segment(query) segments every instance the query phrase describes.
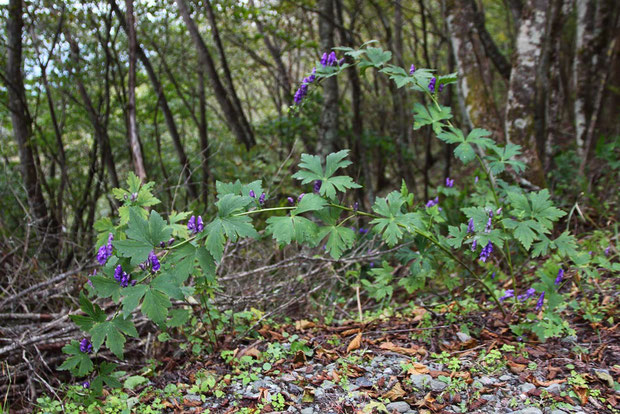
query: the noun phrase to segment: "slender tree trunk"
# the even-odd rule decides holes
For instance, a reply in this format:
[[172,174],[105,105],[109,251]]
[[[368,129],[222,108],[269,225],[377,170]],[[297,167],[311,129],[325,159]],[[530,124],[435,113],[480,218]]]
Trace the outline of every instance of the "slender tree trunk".
[[507,81],[508,81],[510,77],[511,67],[509,62],[500,51],[487,30],[486,31],[484,12],[478,9],[476,0],[467,0],[473,12],[473,21],[475,29],[485,50],[485,54],[489,57],[502,77]]
[[[196,184],[191,178],[192,168],[183,146],[181,138],[175,121],[164,92],[163,86],[154,70],[152,65],[146,54],[140,45],[136,43],[136,49],[137,57],[142,63],[145,69],[153,87],[158,97],[158,103],[163,113],[165,122],[176,152],[183,170],[188,191],[191,198],[195,198],[198,196]],[[126,33],[129,35],[129,28],[122,12],[114,0],[110,0],[111,6]]]
[[454,56],[458,73],[458,86],[459,102],[464,111],[465,120],[470,128],[477,127],[483,127],[494,132],[498,137],[502,137],[502,126],[500,114],[495,104],[490,86],[491,78],[491,72],[488,64],[484,58],[484,50],[480,40],[474,29],[474,12],[468,3],[460,0],[445,0],[446,13],[452,52]]
[[208,127],[205,90],[204,75],[202,68],[199,68],[198,72],[199,80],[199,133],[200,141],[203,177],[201,183],[202,195],[204,204],[208,205],[209,182],[210,176],[209,162],[210,154],[208,131]]
[[[337,77],[335,76],[323,80],[322,84],[323,88],[323,104],[319,124],[319,134],[316,151],[320,156],[324,157],[330,153],[334,152],[337,147],[339,110],[338,105],[338,86]],[[334,46],[334,0],[318,0],[319,16],[319,35],[322,52],[329,54]]]
[[133,6],[133,0],[126,0],[126,10],[128,31],[129,51],[128,95],[127,112],[128,110],[128,131],[131,148],[134,167],[136,174],[142,181],[146,181],[146,173],[142,151],[139,139],[136,112],[136,97],[135,93],[136,83],[136,43],[135,22]]
[[36,223],[36,227],[40,229],[48,228],[53,234],[58,230],[55,218],[48,210],[43,194],[41,184],[41,178],[36,167],[32,138],[32,124],[27,105],[22,68],[23,0],[11,0],[8,7],[7,32],[7,53],[6,84],[9,100],[8,104],[13,130],[13,134],[18,147],[22,177],[29,206]]
[[244,121],[245,115],[239,112],[232,102],[218,75],[214,62],[209,51],[201,36],[195,23],[191,17],[185,0],[176,0],[177,7],[190,33],[193,42],[197,50],[199,58],[210,80],[215,96],[226,119],[229,127],[235,135],[239,142],[245,146],[248,150],[256,144],[255,140],[253,135],[249,134],[244,126]]
[[546,31],[546,19],[548,4],[547,0],[528,0],[524,5],[520,25],[517,36],[517,42],[509,84],[508,96],[506,105],[505,132],[507,142],[520,145],[522,150],[520,158],[528,166],[522,178],[536,186],[545,186],[545,177],[540,155],[543,151],[539,149],[536,139],[536,105],[538,94],[542,92],[537,89],[538,71],[541,60],[541,52]]

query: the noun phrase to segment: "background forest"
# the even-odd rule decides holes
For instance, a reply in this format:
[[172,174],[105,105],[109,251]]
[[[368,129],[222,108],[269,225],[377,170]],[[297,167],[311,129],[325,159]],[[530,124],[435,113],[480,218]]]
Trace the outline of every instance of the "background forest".
[[[27,390],[20,405],[68,380],[53,369],[62,363],[60,348],[81,336],[67,316],[85,305],[79,292],[98,265],[96,255],[136,221],[133,207],[139,207],[151,227],[152,207],[166,219],[170,237],[190,240],[202,231],[194,220],[223,218],[222,195],[235,192],[246,201],[230,210],[245,218],[251,208],[298,213],[339,206],[359,215],[346,222],[356,235],[341,234],[337,246],[327,243],[330,260],[316,260],[324,244],[305,236],[279,234],[275,222],[266,212],[255,216],[256,240],[239,231],[215,248],[206,241],[217,281],[203,286],[202,323],[211,330],[203,350],[221,350],[245,338],[269,317],[348,319],[412,300],[414,290],[433,295],[465,294],[468,288],[442,279],[456,271],[450,265],[413,258],[428,247],[381,227],[380,199],[392,208],[391,191],[400,190],[399,213],[438,206],[423,223],[437,235],[425,237],[437,246],[459,247],[449,239],[468,240],[471,228],[501,215],[504,200],[518,219],[515,187],[525,194],[537,194],[568,214],[549,213],[549,227],[542,221],[527,228],[502,222],[523,265],[513,272],[510,247],[496,270],[508,288],[524,287],[521,276],[553,260],[552,273],[566,268],[558,257],[579,269],[574,280],[618,274],[607,258],[616,254],[620,171],[620,3],[613,0],[424,0],[174,1],[116,0],[73,2],[7,0],[0,3],[0,315],[0,357],[7,360],[0,392],[7,395]],[[342,154],[333,165],[360,186],[343,183],[336,198],[325,187],[332,182],[310,174],[313,153],[324,163],[330,153]],[[459,210],[472,200],[483,210],[493,197],[475,188],[487,176],[495,198],[490,214]],[[502,289],[483,282],[504,315]],[[529,262],[531,242],[546,242],[559,253],[538,249]],[[484,155],[496,149],[485,136],[500,144],[496,169]],[[567,333],[566,326],[553,333],[532,330],[542,340]],[[147,319],[136,324],[141,337],[152,330]],[[395,284],[409,269],[416,281]],[[126,342],[133,359],[144,360],[142,353]],[[582,249],[602,261],[577,259]],[[491,237],[473,240],[482,247],[497,241]],[[444,225],[465,222],[460,234]],[[402,221],[400,227],[420,229],[422,224]],[[40,380],[27,380],[27,372],[41,372]],[[262,236],[266,226],[278,243]],[[472,156],[459,150],[464,141]],[[470,134],[483,127],[488,135]],[[326,60],[333,49],[337,61]],[[156,269],[151,255],[145,263]],[[367,232],[371,223],[381,230]],[[467,163],[476,156],[481,165]]]

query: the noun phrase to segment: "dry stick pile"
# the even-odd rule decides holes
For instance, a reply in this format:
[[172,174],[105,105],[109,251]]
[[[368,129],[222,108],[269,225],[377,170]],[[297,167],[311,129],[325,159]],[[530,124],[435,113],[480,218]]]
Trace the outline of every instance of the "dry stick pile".
[[[389,251],[374,250],[372,241],[361,242],[356,248],[338,260],[331,259],[323,251],[304,249],[289,246],[276,250],[271,242],[244,240],[227,246],[225,254],[217,270],[221,290],[216,295],[211,304],[222,310],[240,311],[254,308],[267,311],[254,325],[234,339],[241,339],[252,329],[258,326],[267,318],[292,312],[301,313],[310,303],[312,293],[335,294],[334,290],[344,286],[344,273],[356,263],[373,261]],[[82,285],[87,279],[88,267],[82,266],[22,290],[0,301],[0,394],[4,395],[8,392],[10,402],[26,404],[35,401],[38,394],[42,392],[53,394],[58,386],[69,377],[60,377],[56,369],[64,359],[60,349],[73,339],[80,339],[83,334],[68,316],[79,312],[77,298]],[[128,340],[126,347],[128,361],[119,361],[109,352],[99,352],[100,356],[127,368],[129,360],[136,362],[147,357],[145,350],[154,349],[149,342],[153,335],[147,334],[157,329],[141,314],[133,317],[141,338]],[[99,304],[104,310],[116,308],[112,302],[99,300]]]

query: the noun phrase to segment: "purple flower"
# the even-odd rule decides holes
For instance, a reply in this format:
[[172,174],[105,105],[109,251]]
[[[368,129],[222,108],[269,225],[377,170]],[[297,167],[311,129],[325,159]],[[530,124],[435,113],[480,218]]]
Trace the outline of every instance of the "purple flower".
[[318,194],[322,185],[322,181],[320,180],[315,180],[313,185],[313,189],[314,193]]
[[323,67],[325,67],[327,64],[328,57],[327,53],[324,53],[321,58],[320,62]]
[[298,196],[297,201],[299,203],[305,195],[305,193],[302,193]]
[[313,83],[316,78],[316,68],[313,68],[313,69],[310,75],[303,79],[302,83],[304,84],[308,84]]
[[296,104],[300,104],[305,96],[307,95],[308,89],[308,85],[304,83],[302,83],[299,88],[296,92],[294,96],[294,103]]
[[479,177],[477,176],[475,176],[475,184],[477,184],[479,180]]
[[265,201],[266,195],[264,191],[259,198],[259,205],[263,206],[265,203]]
[[374,263],[372,260],[369,264],[369,267],[372,268],[374,267]]
[[130,197],[130,201],[133,202],[135,202],[137,200],[138,196],[138,194],[136,193],[132,193]]
[[97,260],[101,266],[105,265],[108,259],[108,258],[112,256],[113,248],[112,244],[113,238],[113,234],[109,233],[107,244],[102,245],[98,250],[97,259]]
[[293,198],[291,197],[287,197],[287,200],[290,205],[294,205],[295,202]]
[[545,290],[540,295],[535,309],[536,311],[540,311],[544,303]]
[[604,251],[605,256],[609,256],[611,248],[611,246],[608,246]]
[[342,66],[345,62],[345,58],[344,57],[337,61],[338,66]]
[[509,289],[507,290],[506,290],[504,295],[498,299],[500,300],[498,301],[502,302],[507,299],[514,296],[514,290],[510,289]]
[[488,219],[487,224],[486,224],[484,232],[486,233],[490,233],[492,228],[492,215],[490,215]]
[[85,381],[81,384],[83,388],[88,389],[90,388],[90,383],[89,381]]
[[472,243],[471,251],[474,252],[476,250],[477,246],[477,241],[475,238]]
[[368,233],[368,229],[364,228],[360,228],[359,231],[360,234],[366,234]]
[[451,178],[447,177],[445,183],[446,183],[446,187],[451,188],[453,187],[454,183],[454,179],[449,179]]
[[523,294],[518,296],[517,299],[522,302],[532,297],[536,292],[534,288],[530,288]]
[[357,202],[354,202],[353,207],[353,211],[356,212],[358,211],[359,207],[359,202],[355,201]]
[[438,204],[438,196],[434,198],[436,199],[429,200],[426,204],[426,207],[429,208],[434,206]]
[[88,339],[87,338],[83,338],[80,343],[80,351],[83,353],[91,353],[93,349],[92,346],[92,345]]
[[430,93],[435,93],[436,77],[433,77],[429,83],[428,88],[429,89]]
[[252,190],[249,191],[249,195],[251,198],[255,198],[256,196],[255,197],[255,192]]
[[123,288],[127,287],[129,284],[130,276],[125,272],[124,271],[122,277],[120,281],[120,286]]
[[494,279],[496,274],[496,272],[493,272],[491,276],[491,279]]
[[557,276],[554,283],[556,286],[560,284],[562,282],[564,275],[564,271],[561,267],[558,272]]
[[468,222],[467,233],[474,233],[475,231],[474,221],[473,217],[471,218],[470,218]]
[[175,239],[174,238],[170,238],[167,243],[168,246],[170,246],[174,243]]
[[119,282],[121,281],[123,274],[122,266],[121,265],[117,265],[114,272],[114,279]]
[[327,59],[327,66],[334,66],[337,64],[337,60],[336,55],[334,51],[332,51],[329,55]]
[[493,250],[493,247],[491,241],[489,241],[485,247],[482,250],[479,258],[482,262],[486,262],[486,261],[489,257],[491,254]]
[[410,68],[409,73],[410,75],[414,75],[412,74],[414,73],[416,69],[414,64],[412,64]]
[[187,227],[191,234],[194,234],[200,232],[204,229],[204,226],[203,221],[201,216],[191,216],[191,217],[188,222]]
[[502,211],[502,208],[501,207],[497,209],[496,214],[497,216],[501,215]]
[[150,251],[149,255],[147,260],[151,267],[154,273],[155,272],[159,270],[161,266],[157,256],[155,255],[154,251]]
[[440,84],[438,90],[438,92],[442,92],[443,88],[444,88],[444,84]]

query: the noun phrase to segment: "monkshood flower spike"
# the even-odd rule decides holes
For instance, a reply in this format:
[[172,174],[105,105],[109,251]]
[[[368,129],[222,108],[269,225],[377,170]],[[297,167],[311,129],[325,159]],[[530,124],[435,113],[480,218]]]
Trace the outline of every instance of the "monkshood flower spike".
[[322,185],[322,181],[320,180],[315,180],[313,186],[313,192],[317,194],[320,192],[320,189]]
[[483,262],[487,262],[486,261],[489,257],[493,251],[493,247],[491,241],[489,241],[485,247],[481,251],[479,259]]
[[433,77],[430,82],[428,86],[430,93],[435,93],[436,77]]
[[446,179],[446,187],[448,188],[452,188],[454,184],[454,179],[450,179],[448,176]]
[[514,296],[514,290],[510,289],[509,289],[507,290],[506,290],[504,295],[498,299],[500,300],[498,301],[502,302],[507,299]]
[[564,275],[564,271],[561,267],[558,272],[557,276],[554,283],[556,286],[560,284],[562,282]]
[[518,296],[517,299],[521,302],[523,302],[528,299],[532,297],[536,292],[534,288],[530,288],[523,294]]
[[414,64],[412,64],[410,68],[409,73],[410,75],[414,75],[412,74],[414,73],[416,69]]
[[150,265],[153,272],[155,272],[159,270],[161,266],[157,256],[155,255],[154,251],[151,251],[148,257],[147,261]]
[[105,265],[108,259],[108,258],[112,256],[113,248],[112,244],[113,238],[114,238],[112,233],[109,233],[107,245],[106,243],[99,248],[97,256],[97,260],[101,266]]
[[92,345],[88,339],[87,338],[83,338],[80,343],[80,351],[84,353],[91,353],[93,349]]
[[204,226],[202,217],[200,216],[191,216],[191,217],[188,222],[187,227],[191,234],[195,234],[200,232],[204,230]]
[[264,191],[259,198],[259,205],[263,206],[265,203],[265,201],[266,195]]
[[537,312],[541,310],[543,306],[544,302],[545,291],[543,291],[540,295],[535,309]]
[[475,231],[474,221],[473,217],[469,219],[468,223],[467,232],[470,233],[474,233]]

